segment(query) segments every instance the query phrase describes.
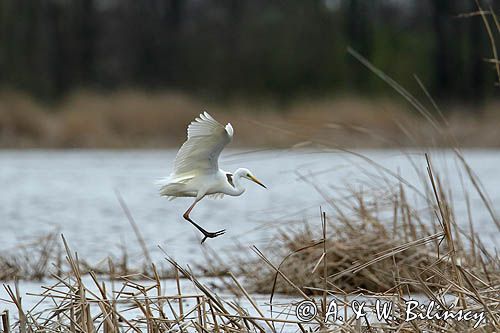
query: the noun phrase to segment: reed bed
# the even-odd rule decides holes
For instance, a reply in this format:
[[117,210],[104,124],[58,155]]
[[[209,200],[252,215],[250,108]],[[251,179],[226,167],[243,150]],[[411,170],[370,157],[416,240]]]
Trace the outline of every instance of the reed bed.
[[[61,242],[59,242],[59,233],[55,231],[31,241],[17,245],[11,249],[4,249],[0,254],[0,281],[13,281],[17,280],[32,281],[40,281],[46,278],[50,278],[54,274],[58,275],[65,274],[71,271],[71,267],[65,259],[65,252]],[[152,277],[153,272],[150,271],[150,261],[136,262],[132,262],[126,248],[122,247],[118,253],[112,254],[97,262],[91,262],[82,258],[79,259],[80,273],[85,274],[92,272],[107,279],[112,280],[124,276],[141,276]],[[174,277],[172,270],[166,267],[168,265],[162,265],[156,270],[161,279]]]
[[[55,273],[59,275],[70,272],[72,268],[64,258],[64,248],[58,240],[59,231],[54,231],[24,244],[18,244],[12,249],[4,249],[0,255],[0,281],[25,280],[41,280]],[[124,276],[138,276],[153,277],[150,267],[152,262],[150,254],[140,230],[128,206],[118,190],[114,191],[120,206],[132,229],[141,248],[141,262],[131,262],[129,252],[125,246],[121,246],[119,253],[111,254],[96,263],[92,263],[81,257],[79,261],[80,272],[86,274],[92,272],[111,280]],[[174,277],[172,270],[162,265],[153,273],[163,279]]]
[[57,237],[52,233],[22,245],[18,245],[15,250],[5,250],[0,257],[0,281],[13,280],[17,278],[21,278],[29,280],[39,280],[47,275],[51,263],[56,263],[61,261],[55,260],[57,256]]
[[[235,127],[237,138],[232,145],[236,147],[287,148],[296,142],[284,131],[299,132],[308,137],[328,139],[346,147],[355,148],[366,148],[397,147],[393,142],[375,139],[381,135],[402,146],[412,147],[434,142],[443,147],[449,147],[448,142],[429,136],[432,129],[429,123],[415,115],[408,106],[388,97],[370,98],[354,95],[339,95],[293,100],[283,104],[275,101],[251,102],[242,100],[224,103],[213,103],[185,93],[162,92],[152,93],[131,90],[107,94],[81,91],[75,92],[58,104],[46,105],[30,97],[19,93],[0,91],[0,148],[153,148],[178,147],[185,137],[186,126],[202,110],[206,110],[222,122],[231,122]],[[491,99],[480,106],[448,105],[450,126],[447,130],[455,136],[462,146],[473,147],[499,147],[500,140],[497,132],[499,100]],[[419,142],[413,142],[399,129],[398,122],[419,129]],[[268,125],[279,126],[281,131],[272,130]],[[256,126],[259,130],[260,136],[255,136]]]
[[[263,332],[275,329],[276,324],[302,326],[298,321],[279,318],[267,318],[257,304],[232,275],[233,283],[253,309],[255,315],[237,303],[225,301],[204,285],[190,270],[183,268],[167,256],[167,261],[171,264],[176,275],[175,280],[178,293],[171,295],[164,295],[161,280],[155,265],[150,266],[151,277],[139,274],[121,276],[117,281],[102,280],[95,272],[83,273],[78,256],[72,252],[63,236],[65,251],[65,259],[71,270],[65,274],[52,276],[57,282],[53,285],[43,288],[43,292],[34,296],[40,297],[40,302],[30,309],[23,308],[22,301],[18,287],[4,286],[12,302],[17,309],[17,320],[11,325],[11,316],[7,310],[1,313],[2,333],[17,332],[251,332]],[[185,293],[180,285],[187,280],[196,288],[196,293]],[[91,286],[85,282],[85,275],[91,276]],[[47,307],[47,302],[54,305]]]
[[[392,189],[382,169],[383,181],[387,181],[386,188],[376,181],[378,192],[372,195],[370,190],[354,191],[343,197],[328,197],[323,193],[332,214],[321,213],[321,223],[304,224],[302,220],[299,229],[288,228],[280,233],[264,250],[252,247],[257,258],[241,257],[235,262],[226,263],[226,270],[236,270],[250,292],[270,295],[269,301],[272,305],[276,295],[286,294],[316,301],[323,314],[319,313],[320,323],[324,320],[329,299],[337,299],[347,309],[352,300],[364,295],[373,314],[376,300],[389,299],[394,306],[395,315],[392,320],[382,323],[358,322],[345,310],[347,321],[335,327],[326,325],[327,330],[342,332],[354,331],[387,332],[397,331],[408,332],[497,332],[500,328],[500,260],[496,252],[491,253],[481,241],[474,230],[474,223],[469,215],[469,228],[460,227],[451,202],[440,178],[433,170],[430,159],[427,155],[427,168],[424,175],[428,182],[427,192],[421,193],[424,206],[415,207],[408,200],[409,194],[404,180],[400,179]],[[474,322],[433,319],[405,321],[406,302],[415,298],[425,299],[423,303],[436,302],[444,309],[482,312],[488,322],[476,326]],[[221,261],[213,257],[214,267],[219,271],[223,271]]]
[[[327,197],[321,188],[317,188],[325,197],[325,201],[330,207],[331,215],[322,214],[323,225],[288,221],[276,225],[299,225],[299,228],[290,227],[278,233],[266,250],[278,264],[261,267],[262,252],[254,249],[260,258],[241,257],[228,265],[239,267],[239,274],[245,277],[252,292],[297,294],[296,286],[301,286],[305,294],[319,294],[326,284],[331,287],[346,292],[395,292],[399,289],[409,292],[423,292],[440,289],[447,283],[440,278],[455,276],[456,281],[460,280],[459,269],[465,269],[476,278],[496,284],[500,282],[500,261],[495,253],[491,253],[475,232],[472,217],[457,217],[440,178],[432,173],[429,160],[429,185],[427,192],[421,193],[420,206],[408,201],[409,191],[401,178],[395,186],[391,187],[388,179],[374,182],[377,192],[373,193],[374,189],[355,190],[351,188],[343,196]],[[457,221],[469,218],[468,227],[460,227]],[[389,182],[385,187],[380,184],[384,181]],[[281,273],[288,278],[281,278]]]

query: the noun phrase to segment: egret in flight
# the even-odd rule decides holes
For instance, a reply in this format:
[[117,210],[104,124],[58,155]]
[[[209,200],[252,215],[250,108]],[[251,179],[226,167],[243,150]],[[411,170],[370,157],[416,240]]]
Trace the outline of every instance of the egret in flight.
[[206,112],[202,112],[187,128],[187,139],[178,151],[175,159],[173,172],[165,179],[160,182],[160,195],[165,196],[171,199],[178,197],[195,197],[194,201],[183,215],[184,219],[188,221],[204,235],[201,244],[208,238],[214,238],[225,233],[225,229],[214,232],[209,232],[193,221],[189,215],[197,203],[207,195],[211,195],[215,197],[221,197],[225,194],[238,197],[246,191],[241,182],[242,178],[248,179],[266,188],[247,168],[239,168],[233,173],[219,169],[218,162],[219,156],[226,145],[232,141],[234,131],[230,123],[224,126],[218,122]]

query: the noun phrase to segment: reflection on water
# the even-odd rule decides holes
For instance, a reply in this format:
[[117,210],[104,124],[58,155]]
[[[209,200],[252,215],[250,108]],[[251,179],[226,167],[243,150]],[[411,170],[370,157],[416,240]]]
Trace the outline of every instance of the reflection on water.
[[[157,179],[168,175],[176,151],[4,151],[0,152],[0,182],[2,189],[0,196],[0,250],[11,247],[17,242],[58,230],[65,235],[72,247],[84,258],[91,260],[101,259],[125,244],[129,254],[140,253],[136,238],[119,205],[113,190],[118,189],[126,201],[155,259],[163,257],[156,245],[161,245],[169,254],[184,263],[202,259],[203,248],[199,244],[199,234],[181,218],[192,199],[177,199],[170,202],[159,196],[155,183]],[[344,153],[317,153],[302,151],[275,151],[244,153],[236,151],[226,151],[220,166],[231,171],[243,166],[249,168],[268,186],[268,191],[248,181],[246,191],[242,197],[225,197],[221,200],[205,199],[194,210],[191,217],[209,230],[228,229],[224,236],[207,242],[215,249],[228,248],[230,244],[263,245],[272,240],[273,224],[285,225],[289,221],[308,217],[316,218],[321,204],[328,211],[323,198],[313,187],[300,179],[300,175],[305,175],[330,193],[340,190],[328,189],[331,184],[337,188],[348,183],[356,187],[366,186],[367,172],[375,174],[373,167],[363,160]],[[497,167],[500,163],[500,151],[468,151],[466,155],[468,162],[479,176],[495,204],[500,204],[500,175]],[[449,175],[446,183],[453,191],[458,222],[467,225],[467,218],[459,176],[451,153],[433,152],[436,169]],[[397,151],[363,151],[372,159],[416,184],[418,179],[407,157]],[[482,234],[486,242],[493,246],[498,232],[479,198],[470,188],[471,199],[477,231]],[[419,169],[425,170],[425,160],[422,154],[416,152],[413,156]]]

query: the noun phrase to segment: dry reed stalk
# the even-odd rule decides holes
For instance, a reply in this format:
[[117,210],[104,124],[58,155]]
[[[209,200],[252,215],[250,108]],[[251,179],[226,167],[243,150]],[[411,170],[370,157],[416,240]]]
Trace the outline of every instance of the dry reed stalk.
[[[234,281],[238,288],[245,294],[258,316],[253,316],[238,304],[224,301],[206,287],[189,271],[179,266],[174,260],[168,259],[177,270],[197,287],[199,294],[184,294],[180,286],[180,277],[177,278],[178,294],[170,296],[162,294],[160,278],[155,266],[151,267],[154,278],[140,277],[147,280],[141,282],[128,275],[117,278],[122,284],[121,288],[108,293],[105,283],[99,280],[99,276],[92,272],[88,273],[97,292],[92,291],[83,278],[87,274],[81,272],[78,256],[72,253],[68,244],[63,236],[63,242],[66,253],[66,260],[71,270],[56,279],[57,283],[49,287],[39,296],[43,299],[50,299],[55,307],[39,309],[40,303],[30,310],[23,310],[20,295],[6,285],[9,295],[19,310],[20,320],[12,326],[21,332],[48,331],[79,332],[149,332],[153,333],[180,332],[238,332],[249,331],[267,332],[259,322],[264,322],[272,332],[277,332],[274,328],[275,322],[293,324],[293,321],[280,319],[268,318],[233,275]],[[181,316],[175,312],[172,302],[187,302],[187,308],[183,307]],[[7,327],[4,331],[8,333],[11,327],[5,314],[1,316],[3,325]],[[171,312],[164,311],[164,304],[168,304]]]
[[[274,293],[295,294],[302,298],[313,299],[314,295],[321,295],[321,313],[324,313],[325,295],[351,295],[360,292],[378,297],[393,294],[398,300],[396,307],[399,313],[395,321],[386,326],[365,322],[348,320],[339,330],[354,331],[365,329],[391,329],[403,331],[439,331],[462,332],[471,329],[471,323],[435,320],[423,320],[407,323],[402,316],[405,306],[403,301],[417,291],[444,307],[444,298],[456,297],[455,309],[482,311],[489,317],[488,321],[480,324],[480,331],[495,332],[499,329],[500,313],[500,261],[497,255],[490,253],[474,233],[470,234],[458,225],[452,203],[452,192],[444,190],[443,182],[433,169],[430,157],[426,154],[428,185],[425,192],[419,193],[427,207],[423,208],[412,207],[406,196],[407,185],[397,176],[395,189],[387,182],[387,193],[380,192],[380,185],[372,196],[366,191],[352,191],[350,195],[332,198],[322,188],[311,182],[312,186],[323,196],[333,209],[335,223],[327,223],[334,232],[326,233],[325,216],[321,213],[322,229],[321,241],[317,240],[319,236],[306,227],[302,230],[281,232],[278,242],[275,238],[266,250],[283,259],[277,267],[260,249],[252,248],[260,259],[249,262],[245,257],[238,274],[245,276],[250,292],[269,293],[272,306]],[[477,182],[474,186],[490,213],[492,221],[496,223],[492,208]],[[474,185],[474,176],[460,152],[455,152],[459,162]],[[467,219],[470,231],[474,229],[469,205]],[[328,274],[326,278],[319,270],[321,262]],[[219,271],[226,269],[235,263],[228,262]],[[261,261],[267,264],[268,270],[262,270]],[[463,238],[470,240],[466,248]],[[261,267],[256,271],[249,267]],[[384,216],[383,220],[379,218],[380,213]],[[328,288],[323,285],[327,280]],[[324,326],[318,321],[319,328]],[[430,218],[426,222],[425,214]],[[381,176],[386,183],[387,178]]]
[[494,34],[486,14],[490,14],[493,18],[498,33],[500,33],[500,25],[496,17],[496,15],[490,5],[489,12],[483,11],[478,0],[475,1],[484,24],[490,43],[493,57],[491,61],[495,67],[498,81],[497,84],[500,85],[500,62],[498,56]]
[[[170,296],[162,295],[160,278],[155,266],[151,266],[153,279],[146,278],[146,282],[141,282],[128,275],[118,278],[123,284],[122,288],[112,292],[110,298],[105,284],[99,281],[99,276],[91,271],[89,275],[98,292],[93,292],[85,283],[83,277],[86,273],[81,272],[78,256],[72,253],[63,236],[63,241],[66,252],[66,261],[72,269],[57,279],[57,284],[47,288],[40,296],[44,299],[51,299],[55,307],[37,312],[38,305],[26,312],[26,319],[16,324],[20,328],[25,326],[28,332],[35,329],[76,332],[119,332],[126,330],[137,332],[145,331],[157,333],[174,331],[187,332],[194,330],[201,332],[234,332],[251,331],[266,332],[265,326],[274,333],[278,324],[298,325],[297,321],[268,317],[233,274],[231,276],[239,292],[245,296],[257,315],[252,315],[238,304],[225,302],[205,286],[189,271],[181,267],[169,258],[170,262],[177,270],[194,284],[201,293],[197,295],[183,294],[180,285],[180,277],[177,278],[178,294]],[[182,315],[176,314],[172,302],[181,303],[189,300],[188,308],[181,307]],[[20,306],[20,298],[12,293],[11,298]],[[163,304],[168,304],[171,312],[167,313],[163,309]],[[134,316],[127,315],[131,311],[136,311]]]
[[[19,244],[15,248],[4,250],[0,256],[0,281],[9,281],[17,279],[26,280],[40,280],[54,275],[61,276],[71,270],[71,266],[64,260],[63,251],[63,246],[56,241],[58,235],[56,231],[24,244]],[[140,274],[148,276],[155,273],[155,272],[149,269],[149,259],[143,255],[144,261],[131,263],[129,255],[126,248],[122,246],[121,251],[116,257],[108,257],[101,261],[96,263],[92,263],[79,259],[81,273],[88,273],[92,271],[98,275],[105,276],[112,280],[116,277],[127,275],[136,275]],[[174,276],[174,272],[162,267],[160,270],[156,269],[156,272],[160,278],[170,278]]]
[[141,246],[144,255],[147,261],[147,263],[149,266],[152,262],[151,257],[150,255],[143,237],[130,211],[125,201],[122,197],[120,193],[116,188],[115,190],[115,194],[120,204],[120,205],[128,220],[133,229],[138,241]]
[[2,328],[2,332],[5,333],[10,333],[10,326],[9,315],[9,311],[6,310],[2,312],[1,316]]

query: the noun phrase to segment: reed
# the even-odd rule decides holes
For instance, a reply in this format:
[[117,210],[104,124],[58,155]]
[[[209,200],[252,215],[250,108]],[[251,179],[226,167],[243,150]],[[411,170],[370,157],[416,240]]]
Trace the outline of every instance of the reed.
[[[113,282],[114,289],[109,288],[109,280],[103,280],[95,272],[84,273],[78,256],[71,250],[63,236],[66,263],[71,270],[59,276],[54,274],[55,284],[43,288],[43,292],[34,296],[40,297],[40,302],[31,309],[24,309],[17,287],[13,289],[8,285],[3,285],[18,310],[18,320],[10,327],[8,312],[2,313],[3,332],[41,332],[174,332],[236,332],[253,331],[264,332],[272,328],[276,323],[299,324],[298,322],[281,318],[267,318],[254,299],[232,275],[235,287],[245,295],[257,312],[257,316],[252,315],[243,307],[235,303],[225,301],[202,283],[192,272],[182,267],[171,258],[167,258],[176,274],[175,278],[178,289],[177,294],[167,295],[163,294],[161,279],[155,265],[150,266],[151,277],[140,274],[124,275]],[[197,287],[195,292],[185,293],[181,287],[186,281]],[[52,303],[53,307],[46,307],[47,302]],[[92,277],[90,281],[85,276]]]
[[[336,95],[292,100],[283,105],[272,100],[261,102],[238,101],[219,103],[203,100],[191,94],[185,93],[132,91],[128,90],[109,94],[81,91],[75,92],[59,103],[46,105],[25,94],[0,91],[0,148],[155,148],[178,147],[184,138],[187,124],[203,109],[215,114],[220,121],[234,124],[237,135],[232,147],[287,148],[296,143],[293,136],[287,135],[287,131],[298,132],[307,137],[331,140],[342,146],[352,148],[413,147],[434,142],[443,147],[449,147],[449,143],[431,135],[432,127],[427,121],[416,116],[407,105],[389,97],[371,97],[352,95]],[[447,107],[450,126],[446,129],[456,137],[462,146],[473,147],[498,147],[500,141],[497,131],[499,100],[492,99],[479,106],[457,104]],[[413,140],[400,128],[400,124],[415,129]],[[282,129],[277,131],[265,126],[269,124]],[[258,138],[254,135],[257,125],[260,129]]]
[[[60,242],[58,242],[59,233],[55,231],[28,242],[19,244],[12,248],[4,249],[0,254],[0,281],[12,281],[16,280],[33,281],[40,281],[46,278],[50,277],[54,274],[60,276],[67,273],[72,269],[64,257],[64,248]],[[119,251],[104,258],[97,262],[91,262],[80,257],[79,264],[80,270],[84,275],[92,272],[108,280],[112,280],[121,276],[136,276],[140,275],[151,277],[153,273],[150,269],[151,265],[151,261],[148,256],[143,262],[131,262],[129,253],[126,248],[122,247]],[[160,269],[156,272],[162,279],[167,278],[171,278],[175,275],[173,271],[162,265]]]

